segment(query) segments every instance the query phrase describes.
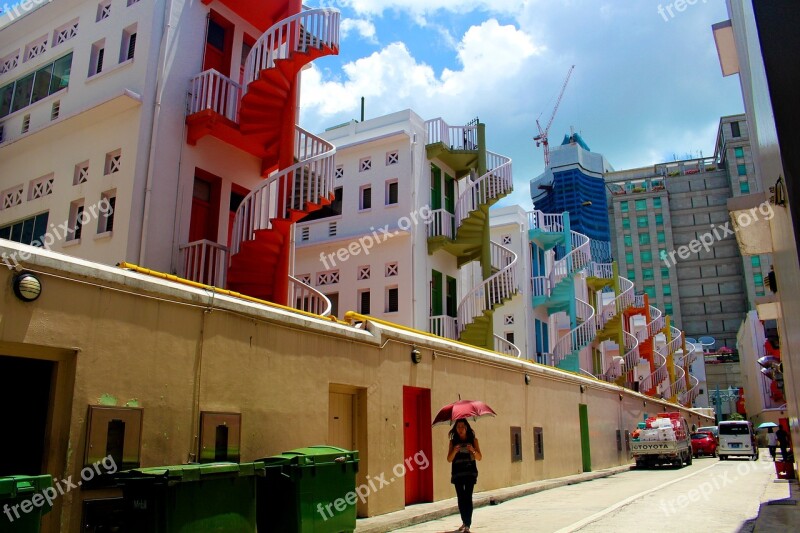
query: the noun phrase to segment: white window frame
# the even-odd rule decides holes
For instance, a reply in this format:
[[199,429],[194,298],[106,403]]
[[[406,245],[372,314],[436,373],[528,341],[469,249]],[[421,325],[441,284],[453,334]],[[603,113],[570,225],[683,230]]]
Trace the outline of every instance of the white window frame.
[[[399,179],[392,179],[385,182],[385,206],[390,206],[399,205],[399,197],[400,199],[399,190]],[[390,190],[393,184],[397,189],[397,197],[395,202],[390,202]]]
[[28,201],[39,199],[52,194],[53,193],[54,173],[49,174],[33,180],[29,182]]

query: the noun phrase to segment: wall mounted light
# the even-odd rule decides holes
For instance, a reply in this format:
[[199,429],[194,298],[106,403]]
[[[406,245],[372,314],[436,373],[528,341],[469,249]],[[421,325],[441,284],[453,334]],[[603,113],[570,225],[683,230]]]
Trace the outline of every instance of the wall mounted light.
[[28,272],[23,272],[14,278],[13,283],[13,289],[16,296],[21,300],[27,302],[31,302],[37,299],[41,295],[42,287],[40,280],[33,274]]
[[416,364],[420,363],[422,359],[421,352],[415,347],[414,347],[411,352],[411,358],[412,362]]
[[531,380],[531,379],[530,375],[526,374],[525,373],[524,380],[526,385],[530,384]]
[[619,400],[622,401],[623,401],[624,396],[623,395],[622,393],[619,393]]
[[580,385],[580,392],[583,393],[584,393],[586,388],[585,385]]

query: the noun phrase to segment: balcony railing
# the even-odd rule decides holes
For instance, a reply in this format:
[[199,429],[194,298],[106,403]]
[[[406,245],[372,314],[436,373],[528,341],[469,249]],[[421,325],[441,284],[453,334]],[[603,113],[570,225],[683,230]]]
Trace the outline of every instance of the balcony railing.
[[429,317],[429,332],[435,335],[452,340],[456,340],[458,335],[457,326],[457,318],[444,315],[440,315],[438,316],[433,316]]
[[528,212],[528,229],[537,229],[544,232],[555,233],[563,233],[564,227],[563,215],[559,214],[546,214],[537,210]]
[[453,150],[477,150],[478,146],[477,139],[477,126],[450,126],[440,118],[426,121],[428,139],[427,144],[441,143]]
[[225,246],[206,240],[200,240],[180,246],[182,271],[182,277],[192,281],[221,288],[225,288],[229,249]]
[[443,236],[449,239],[454,239],[455,237],[454,231],[455,227],[455,215],[443,209],[438,209],[433,211],[431,216],[427,222],[428,237],[432,237]]
[[212,111],[238,124],[239,110],[242,94],[242,87],[237,83],[213,69],[202,72],[191,79],[187,116],[204,111]]

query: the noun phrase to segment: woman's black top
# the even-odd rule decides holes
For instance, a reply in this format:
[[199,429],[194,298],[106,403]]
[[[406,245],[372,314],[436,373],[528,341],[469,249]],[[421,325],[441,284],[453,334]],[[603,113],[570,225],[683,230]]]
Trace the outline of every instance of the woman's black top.
[[[457,434],[452,441],[454,446],[458,450],[451,464],[451,483],[456,484],[460,483],[473,484],[476,482],[478,475],[477,465],[475,460],[471,453],[467,450],[466,445],[470,444],[474,446],[474,438],[470,439],[461,440]],[[464,445],[463,449],[458,447]]]

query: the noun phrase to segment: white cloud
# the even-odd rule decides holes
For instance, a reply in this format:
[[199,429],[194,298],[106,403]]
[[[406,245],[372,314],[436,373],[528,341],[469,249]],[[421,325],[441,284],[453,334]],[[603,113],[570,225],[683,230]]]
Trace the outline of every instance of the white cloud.
[[[468,29],[456,47],[457,61],[463,67],[459,70],[445,69],[438,77],[431,66],[417,60],[403,43],[393,43],[368,56],[346,64],[342,67],[344,79],[326,79],[324,73],[315,65],[304,71],[301,104],[305,119],[314,121],[346,113],[351,114],[359,108],[361,95],[366,98],[368,115],[372,117],[410,107],[427,118],[445,115],[450,109],[460,117],[467,108],[471,114],[480,112],[480,106],[495,105],[505,96],[509,98],[525,84],[520,74],[530,57],[540,53],[542,49],[535,46],[530,36],[510,25],[502,26],[493,18]],[[343,121],[352,117],[342,116]]]
[[429,15],[440,10],[463,13],[479,10],[492,13],[513,14],[519,13],[531,0],[520,1],[516,0],[341,0],[333,3],[351,8],[359,14],[376,15],[381,15],[386,11],[406,11],[419,20],[423,15]]
[[364,40],[373,44],[377,44],[376,31],[375,25],[371,21],[363,19],[356,19],[346,18],[341,21],[340,28],[340,34],[342,40],[346,39],[351,32],[354,31],[358,33]]

